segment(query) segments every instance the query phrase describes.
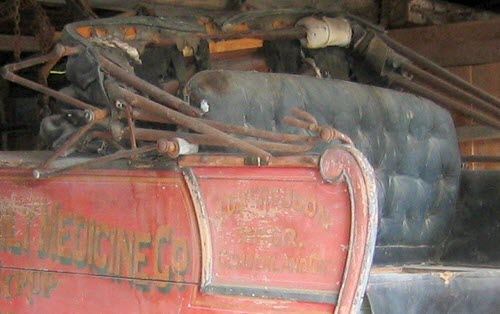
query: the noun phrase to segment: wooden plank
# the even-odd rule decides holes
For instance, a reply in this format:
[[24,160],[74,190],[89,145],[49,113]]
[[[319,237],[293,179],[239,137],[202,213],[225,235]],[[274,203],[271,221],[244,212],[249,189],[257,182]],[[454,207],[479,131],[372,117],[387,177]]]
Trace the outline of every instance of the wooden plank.
[[261,48],[263,45],[263,40],[259,39],[247,38],[242,38],[244,39],[226,40],[214,42],[212,40],[209,44],[210,53],[220,53],[232,51],[244,50],[257,48]]
[[[454,110],[449,110],[451,114],[454,121],[455,126],[458,127],[470,125],[474,124],[474,119],[458,111]],[[472,83],[472,66],[462,66],[458,67],[452,67],[447,69],[452,73],[456,75],[470,83]]]
[[[473,155],[484,156],[498,156],[500,153],[500,139],[496,139],[492,140],[478,140],[473,142]],[[473,170],[500,170],[500,163],[482,163],[476,162],[478,163],[473,163]]]
[[[500,148],[500,130],[481,125],[475,125],[474,120],[464,116],[459,113],[452,112],[452,116],[457,127],[457,133],[460,149],[462,155],[477,155],[481,156],[490,155],[497,155]],[[500,78],[498,74],[500,70],[500,62],[488,64],[469,66],[453,67],[449,68],[450,71],[495,96],[500,98]],[[496,163],[483,163],[476,162],[467,164],[467,168],[471,170],[487,170],[500,169],[500,164]]]
[[[19,43],[16,44],[17,35],[10,35],[0,34],[0,51],[14,51],[17,45],[19,45],[19,49],[24,52],[36,52],[40,51],[40,47],[38,42],[36,38],[32,36],[19,36]],[[62,32],[54,32],[53,43],[58,42],[62,36]]]
[[[30,52],[35,52],[40,50],[39,44],[35,37],[31,36],[19,36],[18,46],[21,51]],[[0,35],[0,51],[9,51],[7,52],[14,51],[16,45],[16,36],[12,35]]]
[[[496,63],[488,64],[474,66],[472,69],[472,73],[471,82],[485,91],[489,93],[498,98],[500,98],[500,62]],[[498,50],[497,53],[500,58],[500,50]]]
[[463,126],[456,129],[459,142],[462,142],[474,140],[496,139],[500,139],[500,130],[488,126],[478,125],[473,125],[471,126]]
[[393,30],[389,32],[390,36],[403,44],[443,66],[455,66],[480,64],[500,62],[500,18],[488,20],[422,27],[407,29]]

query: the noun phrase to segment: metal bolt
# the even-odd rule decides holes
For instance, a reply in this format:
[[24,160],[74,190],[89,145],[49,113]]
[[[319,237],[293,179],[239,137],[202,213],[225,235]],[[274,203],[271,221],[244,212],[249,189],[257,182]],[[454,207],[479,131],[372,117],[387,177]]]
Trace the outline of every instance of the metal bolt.
[[94,112],[90,110],[85,110],[84,115],[84,117],[87,123],[93,121],[95,118]]
[[157,145],[156,147],[158,152],[171,158],[176,158],[179,156],[180,152],[180,148],[179,143],[175,140],[160,139],[157,141]]
[[336,135],[336,131],[333,128],[326,126],[322,127],[321,127],[319,131],[319,135],[321,139],[322,140],[326,142],[330,142],[334,139]]

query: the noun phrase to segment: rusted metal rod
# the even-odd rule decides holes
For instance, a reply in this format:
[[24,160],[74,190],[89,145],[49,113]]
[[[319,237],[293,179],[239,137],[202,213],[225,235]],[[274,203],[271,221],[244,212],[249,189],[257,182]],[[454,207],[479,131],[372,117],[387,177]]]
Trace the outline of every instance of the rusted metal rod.
[[84,102],[54,90],[46,86],[24,78],[14,73],[14,72],[49,61],[55,58],[61,58],[61,56],[68,56],[79,52],[81,48],[79,47],[68,47],[60,45],[56,45],[52,52],[46,55],[29,59],[16,63],[5,65],[1,70],[1,76],[5,79],[12,82],[26,87],[47,95],[74,106],[79,109],[99,112],[100,109]]
[[316,132],[318,125],[314,123],[312,123],[295,118],[296,117],[285,116],[282,121],[287,124],[295,127],[304,129],[312,132]]
[[[54,48],[55,49],[47,54],[31,58],[14,63],[8,64],[3,67],[7,68],[10,71],[14,72],[27,68],[37,65],[39,65],[49,61],[58,55],[62,49],[60,45],[58,45]],[[55,52],[57,48],[57,53],[53,53]]]
[[104,141],[117,150],[125,150],[125,148],[116,141],[114,139],[112,134],[108,132],[100,131],[92,131],[89,135],[90,140],[91,139],[99,139]]
[[280,133],[269,131],[248,127],[244,127],[236,125],[228,124],[217,121],[204,119],[203,121],[212,126],[217,128],[222,131],[236,134],[259,138],[265,139],[273,141],[286,143],[301,142],[315,142],[319,140],[319,138],[305,135],[301,135],[285,133]]
[[346,135],[338,131],[331,127],[318,125],[317,123],[311,123],[289,116],[283,117],[283,122],[292,126],[304,129],[308,131],[315,132],[319,134],[318,138],[319,138],[323,141],[327,142],[331,142],[333,140],[337,139],[346,144],[354,146],[352,140]]
[[183,114],[139,95],[133,93],[108,81],[105,84],[106,89],[112,99],[117,100],[123,99],[131,106],[145,110],[152,114],[163,116],[174,123],[188,128],[195,131],[208,135],[215,140],[220,141],[232,147],[237,148],[251,155],[257,156],[267,161],[271,156],[269,153],[257,147],[232,136],[206,124],[202,120],[198,120]]
[[46,94],[52,97],[68,104],[72,105],[77,108],[84,110],[96,111],[100,109],[84,102],[42,85],[19,76],[3,68],[1,74],[3,78],[14,83],[21,85],[41,93]]
[[124,83],[146,94],[155,100],[170,107],[193,117],[200,117],[204,114],[201,110],[192,106],[186,102],[170,94],[154,85],[139,78],[129,73],[108,59],[102,56],[98,56],[98,60],[102,68],[112,76]]
[[291,113],[298,118],[299,118],[310,123],[318,125],[316,118],[307,112],[299,108],[295,107],[296,108],[292,108]]
[[470,108],[466,105],[448,97],[444,96],[429,89],[419,85],[406,79],[400,75],[390,73],[386,75],[389,79],[391,85],[395,85],[403,88],[411,92],[430,99],[447,107],[457,110],[478,120],[482,122],[492,126],[496,128],[500,128],[500,120],[496,118],[477,110]]
[[37,65],[48,62],[52,60],[59,59],[65,56],[69,56],[80,52],[82,47],[78,46],[72,47],[66,46],[60,45],[62,44],[57,44],[50,52],[44,55],[23,60],[18,62],[6,65],[5,66],[9,71],[14,72]]
[[65,167],[47,170],[43,169],[35,169],[33,172],[33,177],[37,179],[47,178],[53,175],[72,170],[78,168],[95,167],[118,159],[127,158],[148,152],[156,150],[156,145],[149,145],[140,148],[122,151],[117,152],[113,154],[93,159]]
[[[165,139],[169,140],[175,138],[181,138],[193,144],[212,146],[216,146],[234,148],[226,143],[217,139],[214,139],[209,136],[202,134],[157,130],[139,128],[135,128],[135,133],[136,139],[146,141],[157,141],[161,139]],[[306,144],[302,145],[294,144],[289,144],[254,140],[244,140],[244,142],[263,149],[275,152],[300,153],[310,151],[314,146],[314,144]],[[127,130],[123,136],[128,137],[131,136]]]
[[133,110],[130,106],[126,106],[128,107],[124,110],[126,111],[127,123],[131,134],[130,141],[130,142],[132,149],[136,149],[137,148],[137,144],[135,136],[135,125],[134,121],[132,117],[132,110]]
[[[131,113],[133,119],[138,120],[157,123],[172,124],[173,122],[161,116],[150,114],[149,113],[139,109],[133,109]],[[126,119],[126,114],[125,116],[121,116],[121,118],[125,117]]]
[[395,50],[400,53],[405,57],[413,61],[413,62],[437,76],[442,78],[450,82],[484,100],[500,108],[500,99],[497,98],[473,85],[466,81],[451,73],[434,62],[423,56],[417,53],[391,38],[387,35],[383,33],[379,33],[380,38],[388,45]]
[[62,156],[72,147],[95,125],[97,121],[93,120],[88,123],[82,127],[81,127],[79,131],[77,132],[68,140],[60,147],[45,161],[41,164],[40,168],[44,169],[48,167],[51,163],[59,157]]
[[464,91],[449,83],[421,69],[410,63],[402,63],[402,69],[406,70],[425,83],[429,83],[432,87],[436,87],[444,91],[448,92],[450,96],[465,102],[469,102],[479,108],[483,109],[492,113],[498,117],[500,117],[500,108],[469,93]]
[[[322,139],[312,136],[283,133],[274,132],[270,131],[224,123],[218,121],[198,118],[203,122],[224,132],[241,135],[265,139],[273,141],[286,143],[301,142],[315,142]],[[143,111],[135,109],[132,113],[133,118],[138,120],[152,122],[171,124],[172,121],[153,115],[147,113]]]

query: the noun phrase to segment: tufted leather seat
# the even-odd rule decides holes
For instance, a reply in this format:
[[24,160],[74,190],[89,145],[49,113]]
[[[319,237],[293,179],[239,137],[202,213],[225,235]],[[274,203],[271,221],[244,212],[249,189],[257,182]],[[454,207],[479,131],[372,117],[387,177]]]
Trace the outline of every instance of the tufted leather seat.
[[[331,125],[351,137],[356,147],[364,153],[376,171],[379,207],[379,230],[374,262],[380,264],[398,264],[431,260],[447,236],[455,209],[460,169],[459,152],[453,123],[449,113],[428,100],[413,95],[375,87],[337,80],[325,80],[308,77],[284,74],[266,74],[254,72],[206,71],[197,74],[186,84],[185,93],[186,99],[194,106],[208,105],[207,118],[235,124],[246,125],[269,130],[294,133],[307,132],[289,126],[281,122],[293,107],[299,107],[314,115],[321,124]],[[316,154],[326,149],[327,143],[316,148]]]

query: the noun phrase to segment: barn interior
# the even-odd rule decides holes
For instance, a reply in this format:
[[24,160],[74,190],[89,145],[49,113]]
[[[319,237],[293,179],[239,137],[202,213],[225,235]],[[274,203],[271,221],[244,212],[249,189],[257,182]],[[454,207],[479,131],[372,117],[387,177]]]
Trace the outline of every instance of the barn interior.
[[[170,157],[171,142],[161,141],[174,133],[199,146],[200,151],[257,154],[270,151],[277,155],[320,153],[333,141],[352,144],[365,155],[376,172],[379,208],[378,234],[374,257],[374,270],[361,311],[370,312],[425,312],[426,307],[451,312],[488,312],[498,304],[500,253],[500,7],[499,1],[383,0],[210,0],[135,0],[7,0],[0,4],[0,63],[3,67],[0,87],[0,167],[23,167],[25,163],[37,164],[36,175],[47,178],[75,167],[50,168],[49,164],[69,156],[129,158],[139,166],[164,162],[148,150],[152,143]],[[247,139],[260,150],[243,146],[222,144],[224,137],[208,137],[177,115],[161,116],[145,96],[168,104],[205,126],[199,115],[206,114],[209,127]],[[246,127],[302,139],[313,134],[325,141],[316,143],[279,140],[273,143],[271,133],[248,134]],[[310,38],[309,28],[331,27],[337,34],[317,34],[326,38]],[[453,297],[465,291],[466,297],[458,301]],[[440,295],[439,301],[429,299],[429,294]],[[123,101],[141,105],[130,109]],[[115,82],[124,82],[133,88],[124,88]],[[423,298],[405,298],[409,293]],[[293,111],[296,105],[304,110]]]

